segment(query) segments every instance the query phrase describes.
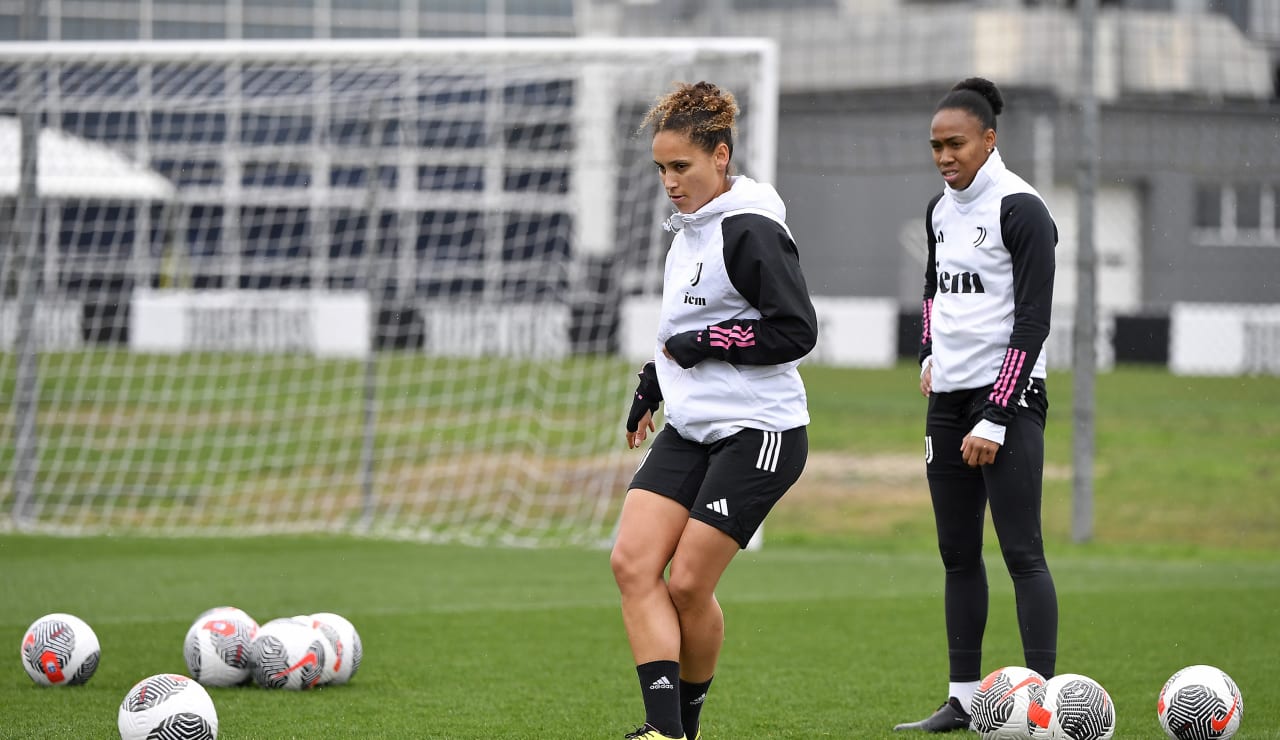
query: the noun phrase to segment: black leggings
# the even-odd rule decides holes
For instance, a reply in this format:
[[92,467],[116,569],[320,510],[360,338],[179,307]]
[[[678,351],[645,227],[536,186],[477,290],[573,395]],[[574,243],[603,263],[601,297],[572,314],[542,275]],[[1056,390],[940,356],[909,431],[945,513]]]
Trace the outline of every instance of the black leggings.
[[1036,379],[1023,397],[1014,420],[1007,426],[1005,440],[993,463],[976,469],[965,464],[960,453],[961,442],[977,423],[990,388],[930,395],[926,429],[926,465],[938,536],[939,549],[945,569],[945,611],[951,681],[976,681],[982,677],[981,652],[989,605],[987,577],[982,555],[985,511],[989,502],[992,520],[1015,591],[1019,627],[1026,666],[1048,678],[1054,676],[1058,626],[1056,590],[1044,556],[1041,517],[1045,417],[1048,405],[1043,380]]

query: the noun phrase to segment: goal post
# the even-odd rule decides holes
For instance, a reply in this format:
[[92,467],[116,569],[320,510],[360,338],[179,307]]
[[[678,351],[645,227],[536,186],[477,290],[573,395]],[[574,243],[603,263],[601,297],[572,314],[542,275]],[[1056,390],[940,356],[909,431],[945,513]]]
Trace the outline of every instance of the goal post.
[[[559,39],[21,43],[0,47],[0,135],[15,143],[0,147],[0,222],[5,251],[29,243],[25,258],[0,260],[0,392],[15,401],[0,438],[9,454],[0,461],[0,528],[67,533],[210,534],[345,531],[437,541],[518,545],[607,542],[639,453],[626,451],[621,431],[634,381],[634,361],[619,350],[622,299],[660,291],[666,204],[639,123],[645,110],[676,81],[710,80],[733,92],[743,108],[734,164],[748,176],[773,180],[778,96],[776,49],[768,39]],[[35,184],[25,177],[18,118],[40,125]]]

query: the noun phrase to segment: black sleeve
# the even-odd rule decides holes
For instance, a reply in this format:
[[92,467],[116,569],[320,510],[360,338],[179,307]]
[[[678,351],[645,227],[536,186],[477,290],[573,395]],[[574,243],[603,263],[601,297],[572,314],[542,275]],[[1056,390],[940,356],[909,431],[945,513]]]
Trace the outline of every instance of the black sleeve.
[[1014,286],[1014,322],[1005,356],[1005,365],[984,407],[983,418],[998,424],[1007,424],[1017,412],[1016,402],[1029,385],[1032,373],[1050,329],[1055,269],[1055,249],[1058,238],[1056,225],[1042,200],[1029,192],[1006,196],[1002,201],[1000,219],[1004,243],[1011,255]]
[[927,245],[927,256],[925,268],[925,281],[922,305],[922,322],[921,341],[918,353],[918,363],[922,365],[926,359],[932,354],[932,337],[931,314],[932,304],[937,288],[936,261],[936,236],[932,223],[932,212],[944,193],[940,192],[930,200],[927,207],[925,222]]
[[685,332],[671,337],[666,344],[668,350],[683,367],[690,367],[702,359],[719,359],[733,364],[752,365],[782,364],[802,358],[815,347],[817,336],[817,318],[800,265],[797,248],[786,230],[772,219],[756,214],[741,214],[724,219],[721,225],[724,241],[724,260],[733,287],[762,314],[760,319],[733,319],[711,325],[704,331]]

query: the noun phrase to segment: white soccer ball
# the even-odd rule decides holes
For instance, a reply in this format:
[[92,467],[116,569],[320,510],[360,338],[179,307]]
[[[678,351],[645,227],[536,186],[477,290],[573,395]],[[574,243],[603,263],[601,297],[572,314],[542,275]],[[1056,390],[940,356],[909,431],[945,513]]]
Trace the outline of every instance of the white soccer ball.
[[330,658],[326,639],[318,629],[291,618],[281,618],[272,620],[261,626],[251,645],[249,661],[254,682],[265,688],[279,688],[293,690],[305,690],[318,685],[322,677],[325,664]]
[[1045,680],[1041,674],[1029,668],[1017,666],[1008,666],[991,672],[981,682],[971,701],[971,729],[981,734],[983,740],[1029,740],[1031,736],[1028,726],[1028,711],[1032,690],[1044,686]]
[[323,684],[344,684],[351,680],[360,667],[363,652],[361,640],[353,624],[343,616],[333,613],[323,612],[310,615],[313,624],[328,640],[332,656],[331,666],[326,666],[325,674],[322,680]]
[[215,707],[208,693],[197,681],[179,674],[157,674],[144,679],[133,686],[120,705],[117,722],[121,740],[215,740],[218,732],[218,718]]
[[1045,682],[1043,686],[1032,689],[1028,711],[1028,726],[1033,740],[1109,740],[1114,736],[1116,721],[1114,705],[1108,693],[1097,681],[1084,675],[1067,673],[1054,676]]
[[271,620],[271,622],[295,622],[302,625],[310,627],[313,626],[310,615],[302,614],[289,617],[281,617]]
[[1242,695],[1237,685],[1228,674],[1215,667],[1207,665],[1192,665],[1175,672],[1166,682],[1160,692],[1157,704],[1158,719],[1167,736],[1173,740],[1225,740],[1234,736],[1240,727],[1244,708]]
[[29,626],[22,641],[21,652],[23,667],[34,682],[43,686],[63,686],[83,684],[93,676],[99,664],[100,646],[97,636],[87,623],[72,614],[52,613],[41,617]]
[[245,682],[250,678],[249,649],[259,629],[257,622],[243,610],[233,607],[218,607],[202,613],[189,628],[184,641],[184,655],[190,675],[205,686],[234,686]]
[[198,615],[197,619],[208,617],[217,613],[231,613],[239,616],[251,618],[245,611],[237,607],[229,605],[222,605],[209,608],[205,610]]

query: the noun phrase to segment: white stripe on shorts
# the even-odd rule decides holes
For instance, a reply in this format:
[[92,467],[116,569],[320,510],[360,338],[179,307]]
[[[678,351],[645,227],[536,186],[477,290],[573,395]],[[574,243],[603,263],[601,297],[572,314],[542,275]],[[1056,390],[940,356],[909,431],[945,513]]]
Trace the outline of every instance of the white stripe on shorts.
[[769,472],[775,472],[781,448],[781,432],[764,431],[762,445],[756,463],[756,468]]
[[652,446],[651,446],[645,450],[644,454],[639,463],[636,467],[637,472],[642,468],[647,461],[649,456],[652,451]]

